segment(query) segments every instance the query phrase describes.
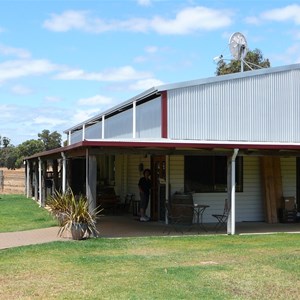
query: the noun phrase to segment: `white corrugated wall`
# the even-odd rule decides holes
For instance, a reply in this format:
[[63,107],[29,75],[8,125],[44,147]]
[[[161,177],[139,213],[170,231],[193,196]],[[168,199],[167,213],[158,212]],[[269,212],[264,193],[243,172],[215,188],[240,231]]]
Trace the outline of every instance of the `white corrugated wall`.
[[300,120],[298,116],[300,112],[300,79],[300,70],[294,70],[236,79],[179,88],[168,91],[168,137],[172,139],[183,139],[206,140],[264,142],[300,142]]

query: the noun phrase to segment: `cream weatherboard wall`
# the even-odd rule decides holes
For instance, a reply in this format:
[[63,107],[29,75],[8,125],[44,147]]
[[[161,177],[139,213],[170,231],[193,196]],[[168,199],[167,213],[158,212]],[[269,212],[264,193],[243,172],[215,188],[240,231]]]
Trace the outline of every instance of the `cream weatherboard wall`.
[[128,162],[127,167],[128,165],[128,175],[127,177],[128,189],[127,193],[131,193],[135,194],[135,197],[138,201],[139,197],[139,193],[138,184],[139,178],[143,176],[143,172],[139,172],[139,165],[143,163],[144,169],[149,168],[150,168],[150,156],[145,157],[144,155],[128,155],[127,162]]
[[[260,221],[264,219],[263,214],[263,208],[261,186],[259,163],[259,159],[256,157],[244,157],[244,172],[243,176],[244,180],[244,188],[242,193],[236,193],[236,222],[247,221]],[[215,219],[211,215],[215,213],[222,213],[224,206],[224,202],[227,197],[227,193],[195,193],[193,196],[195,203],[204,204],[211,206],[205,210],[205,214],[203,217],[204,222],[215,222]],[[171,168],[170,177],[172,194],[178,191],[183,191],[184,185],[184,156],[172,156],[170,159],[170,170]]]
[[[243,192],[236,192],[236,222],[264,221],[264,206],[260,170],[260,162],[259,157],[244,156],[243,188]],[[139,170],[139,164],[143,164],[145,168],[150,168],[150,157],[141,155],[121,155],[116,157],[116,191],[123,197],[128,193],[134,193],[136,198],[139,200],[138,181],[142,174]],[[215,220],[211,215],[215,213],[222,213],[224,206],[224,201],[227,197],[227,193],[195,193],[193,196],[195,203],[206,204],[211,206],[205,210],[204,222],[215,222]],[[169,156],[170,180],[170,192],[171,196],[176,192],[184,192],[184,156],[180,155]],[[282,179],[284,196],[296,196],[296,158],[281,158]]]
[[291,157],[287,158],[281,158],[281,172],[282,176],[283,192],[283,196],[285,197],[289,197],[291,196],[296,197],[296,158],[294,157]]

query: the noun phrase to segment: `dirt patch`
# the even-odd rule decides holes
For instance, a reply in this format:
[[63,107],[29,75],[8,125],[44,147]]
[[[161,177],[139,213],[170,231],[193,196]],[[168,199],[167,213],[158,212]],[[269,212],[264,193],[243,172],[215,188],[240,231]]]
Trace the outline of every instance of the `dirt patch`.
[[[3,171],[3,181],[3,185],[0,184],[0,194],[24,194],[25,192],[25,170],[24,168],[13,170],[9,170],[6,168],[0,168],[0,171]],[[0,176],[1,174],[2,172],[0,172]]]

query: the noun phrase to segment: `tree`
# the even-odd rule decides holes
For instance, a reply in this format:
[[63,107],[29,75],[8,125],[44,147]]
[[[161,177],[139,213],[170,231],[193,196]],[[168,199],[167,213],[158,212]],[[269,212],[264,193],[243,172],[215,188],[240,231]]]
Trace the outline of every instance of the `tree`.
[[12,147],[5,148],[5,150],[9,150],[7,152],[6,160],[5,164],[6,164],[7,169],[11,169],[20,168],[22,166],[23,162],[23,160],[17,165],[16,163],[18,158],[18,154],[17,147],[16,149],[13,145]]
[[7,148],[10,144],[10,140],[9,138],[4,136],[2,138],[0,135],[0,148],[2,144],[4,148]]
[[16,150],[14,146],[12,145],[7,146],[7,147],[0,149],[0,167],[6,167],[9,169],[13,169],[15,168],[16,154]]
[[[265,68],[269,68],[270,66],[270,62],[269,60],[264,58],[262,52],[258,49],[256,49],[252,51],[248,51],[244,60],[245,61],[244,66],[244,71],[248,71],[252,69]],[[241,61],[239,60],[232,60],[228,63],[227,64],[224,60],[220,60],[218,63],[216,73],[217,76],[240,72],[241,70]]]
[[[35,140],[31,139],[33,140],[28,140],[16,147],[16,153],[12,152],[11,154],[10,161],[10,165],[12,165],[12,161],[14,161],[15,165],[14,166],[15,168],[19,168],[22,166],[24,158],[35,154],[44,151],[44,145],[42,141],[38,140]],[[15,156],[16,160],[13,160],[13,156]]]
[[25,157],[28,157],[37,153],[61,147],[61,143],[62,139],[60,134],[54,130],[51,134],[49,130],[44,130],[38,134],[39,140],[28,140],[16,147],[10,144],[10,138],[6,137],[0,135],[0,167],[6,167],[9,169],[13,169],[22,167],[23,163]]
[[50,132],[49,130],[44,129],[41,134],[40,132],[38,135],[39,140],[42,141],[42,142],[44,146],[44,150],[49,150],[61,147],[62,138],[60,134],[56,131],[55,131],[51,133]]

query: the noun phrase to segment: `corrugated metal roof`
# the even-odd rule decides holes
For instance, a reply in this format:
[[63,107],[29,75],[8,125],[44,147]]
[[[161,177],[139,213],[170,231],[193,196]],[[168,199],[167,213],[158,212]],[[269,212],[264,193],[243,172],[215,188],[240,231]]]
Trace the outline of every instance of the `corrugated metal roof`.
[[128,100],[117,105],[99,114],[64,131],[67,135],[69,131],[74,131],[80,129],[85,124],[89,124],[94,122],[102,118],[102,116],[120,112],[130,105],[135,101],[139,102],[151,97],[156,94],[159,94],[163,91],[172,90],[181,88],[186,87],[197,86],[206,84],[211,83],[215,83],[232,80],[236,80],[242,78],[248,77],[259,76],[267,74],[292,70],[300,69],[300,64],[295,64],[291,65],[269,68],[261,69],[219,76],[212,77],[201,79],[169,84],[153,87],[133,97]]

